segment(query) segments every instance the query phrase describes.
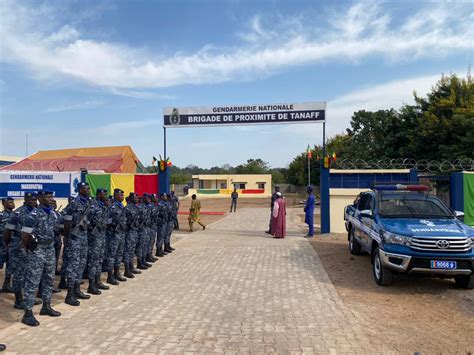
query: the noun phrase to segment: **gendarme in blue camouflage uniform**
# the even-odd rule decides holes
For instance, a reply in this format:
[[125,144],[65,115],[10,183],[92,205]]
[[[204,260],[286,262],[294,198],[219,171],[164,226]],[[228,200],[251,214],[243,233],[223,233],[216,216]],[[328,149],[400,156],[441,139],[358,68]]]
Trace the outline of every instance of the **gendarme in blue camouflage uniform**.
[[127,225],[127,221],[125,211],[125,207],[122,202],[124,199],[123,190],[119,189],[114,189],[114,200],[110,208],[110,224],[107,229],[107,235],[108,243],[106,268],[108,273],[107,283],[114,285],[118,285],[118,281],[122,282],[127,280],[120,273],[120,266],[123,256],[124,245]]
[[24,224],[26,217],[37,207],[37,194],[34,192],[26,192],[24,196],[24,205],[15,210],[5,225],[4,239],[5,245],[8,250],[8,255],[11,260],[13,283],[13,291],[15,294],[15,299],[14,308],[22,310],[24,309],[23,296],[23,290],[25,277],[26,257],[26,252],[21,242],[21,229]]
[[124,249],[123,260],[125,268],[124,276],[128,278],[134,278],[134,274],[138,274],[142,272],[136,270],[133,264],[133,261],[139,238],[139,233],[140,227],[143,221],[142,220],[141,210],[137,205],[137,198],[135,193],[131,192],[129,196],[129,200],[125,210],[127,222],[127,230],[125,238],[125,245]]
[[81,182],[78,186],[79,195],[75,199],[71,201],[65,209],[64,221],[65,227],[65,235],[67,242],[65,248],[67,263],[66,274],[66,278],[68,290],[65,301],[68,305],[77,306],[81,303],[77,299],[88,299],[91,297],[83,293],[80,288],[80,282],[87,263],[88,241],[88,231],[92,210],[92,200],[90,197],[90,188],[88,184]]
[[36,326],[40,324],[33,315],[32,310],[35,300],[36,290],[41,287],[40,292],[42,296],[43,305],[39,315],[48,315],[54,317],[60,316],[60,313],[51,308],[51,300],[55,269],[55,251],[54,247],[55,233],[57,218],[52,208],[53,198],[53,191],[43,190],[38,192],[40,203],[39,207],[32,209],[29,213],[25,215],[21,229],[21,236],[22,244],[26,251],[26,264],[24,293],[25,299],[24,303],[25,309],[25,314],[21,321],[28,326]]
[[107,190],[99,187],[96,191],[96,199],[92,200],[91,217],[91,222],[89,226],[88,241],[88,263],[87,270],[89,282],[89,286],[87,292],[96,295],[102,294],[100,290],[106,290],[110,288],[103,284],[100,279],[102,264],[104,259],[105,251],[106,231],[109,219],[109,214],[110,208],[108,205],[107,194]]
[[5,244],[3,239],[3,235],[5,227],[8,221],[14,213],[13,211],[15,207],[14,199],[9,197],[2,199],[3,211],[0,212],[0,270],[5,266],[4,280],[3,285],[1,290],[5,293],[10,293],[14,291],[11,287],[11,279],[13,267],[12,266],[12,258],[8,256],[8,249]]

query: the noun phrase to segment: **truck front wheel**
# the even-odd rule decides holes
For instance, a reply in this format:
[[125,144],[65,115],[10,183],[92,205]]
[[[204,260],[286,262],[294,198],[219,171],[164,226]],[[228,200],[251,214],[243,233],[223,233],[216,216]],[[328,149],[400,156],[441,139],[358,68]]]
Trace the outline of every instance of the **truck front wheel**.
[[474,278],[472,274],[470,275],[468,275],[456,276],[455,279],[456,286],[460,288],[471,289],[473,289],[474,287]]
[[389,286],[392,284],[393,274],[392,270],[388,269],[389,268],[384,267],[381,261],[379,253],[379,249],[378,247],[374,249],[373,258],[373,272],[374,278],[377,284],[381,286]]

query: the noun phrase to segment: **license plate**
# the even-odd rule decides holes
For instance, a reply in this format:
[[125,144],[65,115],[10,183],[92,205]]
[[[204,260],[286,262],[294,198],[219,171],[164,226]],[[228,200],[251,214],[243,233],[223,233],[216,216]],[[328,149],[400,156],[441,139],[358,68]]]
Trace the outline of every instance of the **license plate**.
[[457,267],[457,262],[453,261],[447,261],[431,260],[431,268],[434,269],[456,269]]

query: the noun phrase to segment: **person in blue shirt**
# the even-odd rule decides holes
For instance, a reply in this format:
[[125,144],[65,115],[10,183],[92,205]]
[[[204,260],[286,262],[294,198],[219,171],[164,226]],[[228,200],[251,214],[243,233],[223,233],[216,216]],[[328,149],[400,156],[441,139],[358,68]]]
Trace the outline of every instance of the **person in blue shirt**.
[[304,210],[305,212],[305,223],[308,224],[309,228],[308,235],[307,233],[306,237],[310,238],[314,236],[314,215],[315,201],[315,197],[313,192],[313,188],[309,185],[307,189],[308,196]]

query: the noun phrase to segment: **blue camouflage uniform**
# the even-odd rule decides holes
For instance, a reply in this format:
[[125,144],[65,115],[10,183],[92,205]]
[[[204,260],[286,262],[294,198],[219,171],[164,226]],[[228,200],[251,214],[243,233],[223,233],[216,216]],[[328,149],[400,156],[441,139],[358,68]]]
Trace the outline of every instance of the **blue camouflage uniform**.
[[149,251],[150,243],[153,238],[153,229],[152,225],[153,221],[153,204],[149,203],[150,204],[144,204],[144,208],[146,212],[145,211],[144,218],[145,218],[144,223],[145,227],[144,231],[145,237],[144,246],[143,244],[144,249],[142,252],[144,256],[146,256],[150,253]]
[[158,218],[159,210],[158,204],[154,203],[152,203],[150,208],[151,210],[150,233],[150,237],[148,242],[147,253],[151,255],[152,255],[155,244],[157,239],[158,227],[157,222]]
[[[71,201],[65,209],[64,221],[71,221],[71,230],[67,239],[65,249],[67,262],[66,271],[67,287],[71,287],[80,282],[87,263],[88,243],[88,226],[90,222],[92,200],[90,197],[86,198],[79,195],[75,199]],[[83,225],[79,225],[82,219]]]
[[56,268],[57,270],[58,261],[60,257],[63,243],[62,242],[61,234],[64,228],[64,224],[63,217],[60,213],[54,210],[53,211],[54,215],[55,214],[56,219],[55,232],[54,230],[55,236],[54,244],[55,252],[56,264]]
[[32,210],[29,214],[25,216],[24,223],[22,226],[21,231],[25,233],[32,234],[36,239],[35,241],[36,247],[30,246],[26,253],[26,265],[24,290],[25,302],[25,310],[31,310],[34,304],[36,291],[41,281],[41,287],[40,292],[44,303],[49,303],[51,299],[56,262],[54,244],[55,236],[54,232],[57,222],[57,217],[51,207],[40,206]]
[[141,261],[145,258],[146,254],[146,243],[148,238],[147,233],[146,221],[148,217],[148,211],[144,204],[139,204],[137,207],[140,214],[140,224],[138,228],[138,238],[137,242],[136,251],[137,258]]
[[92,205],[91,222],[88,237],[88,266],[87,270],[88,274],[88,279],[93,279],[101,273],[102,265],[104,259],[105,251],[106,231],[109,218],[109,208],[101,201],[97,199],[92,199]]
[[167,215],[166,224],[167,222],[166,233],[164,239],[165,246],[169,244],[171,239],[172,232],[174,228],[174,223],[175,219],[174,215],[173,202],[171,201],[166,201]]
[[157,226],[158,234],[157,232],[156,249],[158,250],[162,250],[165,237],[164,238],[165,234],[166,218],[167,214],[166,202],[162,200],[160,200],[158,204],[158,211]]
[[107,230],[108,247],[107,252],[107,271],[113,271],[114,267],[119,267],[123,257],[124,243],[125,239],[126,227],[126,217],[124,213],[124,206],[120,201],[114,200],[110,209],[110,224]]
[[142,222],[141,215],[141,210],[136,204],[129,203],[126,207],[125,214],[126,212],[127,225],[127,229],[125,239],[124,257],[123,258],[125,263],[132,263],[137,245],[139,241],[139,234],[140,226]]
[[25,278],[26,256],[26,252],[21,242],[21,229],[25,222],[26,217],[36,208],[28,206],[25,204],[14,211],[4,228],[12,231],[11,240],[8,246],[8,255],[11,260],[12,273],[13,279],[12,286],[13,292],[17,293],[23,290]]

